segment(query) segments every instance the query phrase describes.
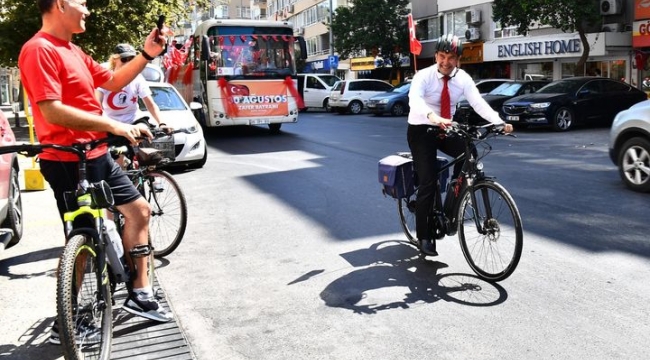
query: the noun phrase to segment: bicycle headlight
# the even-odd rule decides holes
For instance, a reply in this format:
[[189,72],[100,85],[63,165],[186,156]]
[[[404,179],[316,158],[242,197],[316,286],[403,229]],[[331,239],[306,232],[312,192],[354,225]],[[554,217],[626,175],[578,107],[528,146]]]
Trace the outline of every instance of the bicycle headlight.
[[484,167],[484,164],[483,163],[479,161],[480,162],[477,162],[476,166],[477,170],[482,171]]

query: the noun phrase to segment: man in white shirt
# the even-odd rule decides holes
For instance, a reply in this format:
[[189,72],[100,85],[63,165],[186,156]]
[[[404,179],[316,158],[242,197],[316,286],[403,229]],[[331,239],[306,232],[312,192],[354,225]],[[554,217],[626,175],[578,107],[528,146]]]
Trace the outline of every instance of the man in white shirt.
[[[416,231],[421,250],[425,255],[437,256],[432,218],[430,212],[434,198],[438,165],[436,160],[438,149],[450,156],[456,157],[465,151],[464,142],[455,136],[440,136],[440,132],[451,125],[454,111],[459,99],[464,96],[476,112],[486,120],[495,124],[503,124],[506,133],[512,132],[512,125],[504,123],[497,112],[492,109],[481,96],[471,76],[457,66],[462,52],[462,44],[456,36],[449,34],[440,37],[436,45],[435,64],[418,72],[414,75],[409,93],[409,112],[407,138],[412,155],[419,185],[416,202]],[[460,173],[462,164],[457,164],[454,169],[454,178]]]

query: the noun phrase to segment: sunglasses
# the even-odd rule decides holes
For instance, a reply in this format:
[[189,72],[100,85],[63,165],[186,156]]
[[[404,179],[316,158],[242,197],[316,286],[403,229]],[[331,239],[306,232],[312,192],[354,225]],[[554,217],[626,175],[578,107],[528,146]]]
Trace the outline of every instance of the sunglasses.
[[134,57],[126,57],[124,58],[120,58],[120,60],[122,63],[126,63],[134,59]]

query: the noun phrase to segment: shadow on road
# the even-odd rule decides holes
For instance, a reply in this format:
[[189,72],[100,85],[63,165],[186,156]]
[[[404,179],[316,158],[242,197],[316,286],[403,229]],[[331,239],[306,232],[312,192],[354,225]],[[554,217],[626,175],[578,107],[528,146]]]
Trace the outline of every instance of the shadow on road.
[[46,318],[40,319],[29,328],[19,339],[21,345],[17,346],[13,344],[6,344],[0,345],[0,358],[5,358],[15,360],[29,360],[33,359],[46,360],[50,360],[62,358],[62,352],[60,346],[50,344],[48,341],[50,334],[50,328],[55,317]]
[[[504,302],[507,298],[507,292],[500,285],[486,282],[473,275],[454,273],[439,273],[448,265],[442,262],[427,260],[413,247],[402,241],[384,241],[373,244],[370,248],[357,250],[340,255],[353,266],[361,268],[341,277],[332,282],[321,292],[320,296],[327,306],[345,308],[359,314],[374,314],[382,310],[397,309],[406,309],[417,303],[434,303],[440,300],[450,301],[469,306],[493,306]],[[374,296],[372,292],[380,292],[381,296]]]

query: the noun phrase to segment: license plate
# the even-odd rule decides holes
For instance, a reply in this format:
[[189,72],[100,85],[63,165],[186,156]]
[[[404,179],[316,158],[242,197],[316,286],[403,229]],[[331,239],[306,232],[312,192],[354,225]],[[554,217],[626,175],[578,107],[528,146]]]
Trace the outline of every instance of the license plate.
[[519,116],[506,116],[506,120],[511,121],[519,121]]
[[265,124],[269,124],[270,122],[270,120],[268,119],[252,119],[254,120],[250,120],[250,125],[256,125]]

